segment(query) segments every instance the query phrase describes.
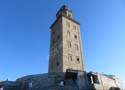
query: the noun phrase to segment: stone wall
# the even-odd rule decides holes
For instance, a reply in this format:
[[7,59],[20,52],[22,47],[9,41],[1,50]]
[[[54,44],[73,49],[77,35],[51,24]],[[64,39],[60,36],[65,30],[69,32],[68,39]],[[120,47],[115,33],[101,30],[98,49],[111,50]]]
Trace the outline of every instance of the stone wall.
[[90,86],[93,88],[94,88],[98,90],[110,90],[112,88],[120,88],[118,89],[123,90],[122,84],[121,80],[116,77],[117,76],[112,75],[102,74],[95,72],[91,72],[89,73],[91,78],[91,82]]
[[[75,70],[67,70],[67,72],[65,73],[49,73],[43,74],[31,75],[23,77],[18,79],[14,82],[6,81],[3,83],[4,82],[0,82],[0,87],[3,86],[7,89],[4,90],[29,90],[29,84],[32,83],[32,90],[95,90],[113,90],[110,88],[120,88],[116,90],[123,90],[123,89],[122,85],[121,80],[116,77],[112,75],[100,74],[101,73],[91,72],[89,73],[81,71]],[[76,75],[78,76],[75,76]]]
[[[83,61],[82,50],[81,41],[80,28],[79,24],[76,23],[71,20],[66,18],[67,17],[62,17],[62,21],[63,25],[62,29],[64,30],[62,31],[63,37],[63,72],[64,72],[68,69],[80,70],[84,71]],[[67,25],[69,22],[69,26]],[[78,58],[79,60],[76,59]]]
[[50,49],[49,64],[49,72],[62,72],[63,70],[63,62],[62,51],[63,53],[62,48],[63,48],[62,45],[62,38],[63,40],[62,33],[62,18],[60,18],[56,20],[53,27],[51,29],[51,34]]

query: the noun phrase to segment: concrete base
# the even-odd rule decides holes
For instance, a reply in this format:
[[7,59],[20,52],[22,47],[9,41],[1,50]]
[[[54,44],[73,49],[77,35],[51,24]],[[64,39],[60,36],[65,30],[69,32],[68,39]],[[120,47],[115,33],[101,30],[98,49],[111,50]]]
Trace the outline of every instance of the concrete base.
[[18,79],[14,82],[13,83],[11,82],[8,84],[9,81],[2,82],[0,83],[0,87],[4,86],[4,90],[30,90],[31,87],[32,89],[33,90],[123,90],[121,81],[119,79],[112,75],[101,74],[94,72],[87,73],[82,71],[72,70],[67,70],[67,72],[51,73],[42,74],[32,75],[26,76]]

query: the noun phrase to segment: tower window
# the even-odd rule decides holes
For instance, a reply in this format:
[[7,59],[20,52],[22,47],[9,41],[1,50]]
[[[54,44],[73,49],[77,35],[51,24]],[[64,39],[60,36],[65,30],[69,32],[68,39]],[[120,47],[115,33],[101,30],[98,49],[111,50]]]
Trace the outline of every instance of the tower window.
[[70,47],[72,46],[70,41],[67,41],[68,48],[72,48]]
[[71,14],[68,14],[68,17],[71,18]]
[[68,60],[72,61],[72,55],[70,54],[68,54]]
[[73,29],[76,30],[76,26],[74,25],[73,24]]
[[80,63],[80,61],[79,57],[76,57],[77,63]]
[[71,28],[70,27],[70,23],[68,22],[66,22],[67,27]]
[[70,47],[71,49],[71,41],[69,45]]
[[59,66],[59,62],[57,62],[57,66]]
[[75,44],[75,50],[78,50],[78,46],[79,45]]
[[77,35],[74,35],[74,38],[77,39]]

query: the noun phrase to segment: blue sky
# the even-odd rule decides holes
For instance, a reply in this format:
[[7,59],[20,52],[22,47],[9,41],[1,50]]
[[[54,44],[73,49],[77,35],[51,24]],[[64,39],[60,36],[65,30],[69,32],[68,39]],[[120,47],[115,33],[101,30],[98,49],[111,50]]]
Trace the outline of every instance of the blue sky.
[[125,1],[123,0],[67,0],[1,0],[0,3],[0,63],[0,80],[4,80],[8,78],[10,80],[14,80],[19,77],[32,74],[43,73],[48,73],[48,60],[50,41],[50,31],[49,27],[55,19],[55,15],[59,8],[64,4],[68,5],[73,12],[75,19],[81,23],[81,32],[83,47],[85,61],[86,71],[96,71],[101,73],[112,74],[118,76],[125,84],[125,26]]

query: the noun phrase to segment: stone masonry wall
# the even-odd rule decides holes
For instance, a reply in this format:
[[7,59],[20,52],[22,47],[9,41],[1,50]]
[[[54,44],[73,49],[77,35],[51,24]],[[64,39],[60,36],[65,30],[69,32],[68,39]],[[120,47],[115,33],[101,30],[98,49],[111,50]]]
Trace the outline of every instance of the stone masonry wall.
[[[64,17],[62,18],[63,24],[63,29],[62,27],[63,31],[62,30],[63,34],[63,70],[65,73],[66,69],[82,70],[83,72],[84,68],[83,63],[82,48],[81,43],[81,38],[79,26],[78,24]],[[70,60],[69,55],[71,55],[72,60]],[[77,58],[78,56],[79,60],[78,62],[76,58]],[[69,28],[67,25],[69,22]],[[77,46],[77,47],[75,46],[76,44]],[[75,48],[79,47],[78,48],[78,49]],[[69,31],[69,36],[68,34]],[[75,37],[76,35],[76,39]],[[72,45],[69,45],[70,44]]]

